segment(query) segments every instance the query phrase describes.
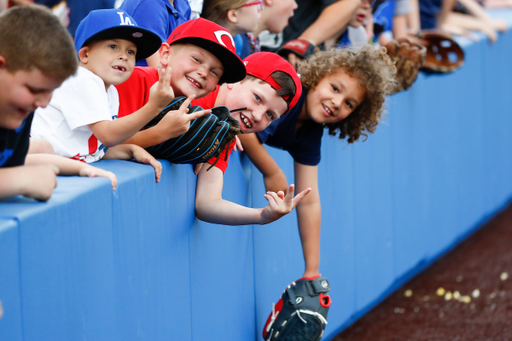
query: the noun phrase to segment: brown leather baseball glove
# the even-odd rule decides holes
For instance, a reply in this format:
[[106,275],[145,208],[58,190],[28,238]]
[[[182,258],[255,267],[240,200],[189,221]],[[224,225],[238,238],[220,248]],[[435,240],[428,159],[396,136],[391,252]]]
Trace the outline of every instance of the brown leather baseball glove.
[[390,41],[386,46],[387,52],[390,57],[395,63],[397,70],[398,85],[395,89],[394,93],[410,88],[416,79],[421,68],[426,58],[427,50],[424,46],[414,42],[407,38],[398,38],[400,39]]
[[421,42],[427,49],[427,55],[421,71],[428,74],[444,74],[453,72],[462,66],[464,62],[464,53],[459,44],[452,39],[452,37],[444,33],[437,31],[430,31],[426,30],[420,32],[418,36]]

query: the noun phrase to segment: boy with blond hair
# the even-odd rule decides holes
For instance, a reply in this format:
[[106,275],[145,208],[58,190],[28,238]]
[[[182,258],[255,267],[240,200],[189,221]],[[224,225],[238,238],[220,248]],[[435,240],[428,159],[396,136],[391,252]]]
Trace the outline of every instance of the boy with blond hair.
[[[187,114],[187,106],[193,98],[202,98],[215,90],[218,84],[226,83],[235,83],[242,80],[246,75],[245,67],[241,60],[236,54],[236,50],[233,38],[227,29],[202,17],[179,25],[162,45],[159,50],[160,68],[172,68],[172,73],[170,83],[175,95],[188,97],[179,110],[169,112],[157,125],[136,134],[125,142],[137,144],[142,147],[148,147],[161,143],[184,133],[188,130],[191,121],[204,114],[210,110]],[[152,67],[136,67],[131,77],[124,83],[117,86],[120,100],[119,117],[129,115],[147,103],[151,86],[158,80],[158,70]]]
[[115,174],[79,162],[52,155],[27,155],[29,144],[29,136],[34,110],[39,107],[45,107],[50,100],[53,91],[61,85],[64,80],[76,72],[77,62],[70,35],[55,16],[46,8],[34,4],[10,9],[0,14],[0,98],[0,198],[22,195],[40,200],[48,200],[57,184],[56,175],[104,176],[110,179],[114,190],[117,182]]
[[137,26],[135,21],[123,11],[114,9],[92,11],[78,26],[75,37],[75,48],[78,54],[80,66],[76,75],[68,79],[55,93],[47,108],[37,110],[31,132],[33,137],[40,138],[50,142],[55,152],[59,155],[89,163],[104,158],[129,159],[134,158],[138,161],[151,164],[155,169],[158,181],[161,170],[161,164],[140,147],[133,145],[120,145],[156,116],[174,97],[172,90],[169,85],[171,71],[163,67],[159,72],[160,79],[151,89],[151,94],[147,104],[128,117],[117,119],[119,102],[117,92],[114,85],[120,84],[129,78],[135,66],[135,60],[147,57],[159,48],[161,41],[153,32]]

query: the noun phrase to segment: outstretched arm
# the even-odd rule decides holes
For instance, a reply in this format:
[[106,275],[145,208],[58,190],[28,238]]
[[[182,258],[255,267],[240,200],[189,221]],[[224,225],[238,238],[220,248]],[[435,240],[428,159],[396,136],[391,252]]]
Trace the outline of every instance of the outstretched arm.
[[113,159],[128,160],[135,159],[137,162],[151,165],[155,169],[155,174],[156,182],[160,181],[162,171],[162,167],[161,163],[145,150],[137,145],[131,144],[123,144],[108,149],[103,158],[104,159]]
[[[305,272],[303,277],[311,277],[319,274],[320,235],[321,217],[321,209],[318,188],[318,181],[317,166],[308,166],[295,162],[294,165],[296,191],[300,192],[307,189],[311,189],[311,192],[302,200],[298,204],[296,208],[299,230],[305,262]],[[275,161],[268,153],[255,134],[241,135],[240,137],[248,157],[261,172],[264,176],[265,184],[267,191],[271,186],[275,185],[279,188],[286,185],[286,177]]]
[[196,216],[201,220],[213,223],[229,225],[266,224],[275,221],[288,213],[309,193],[310,189],[306,189],[293,198],[294,185],[290,186],[286,197],[283,192],[268,192],[263,196],[270,202],[266,207],[258,209],[242,206],[226,200],[222,199],[223,179],[223,173],[219,168],[213,167],[207,172],[207,167],[203,167],[198,175],[195,206],[196,212]]
[[58,175],[77,175],[83,177],[105,177],[110,179],[113,190],[115,190],[117,185],[117,179],[114,173],[90,165],[79,161],[66,158],[61,156],[50,154],[27,154],[25,161],[25,165],[29,166],[44,165],[50,164],[58,168]]
[[299,231],[305,263],[305,271],[303,277],[311,277],[319,274],[320,248],[321,212],[320,198],[318,188],[318,167],[305,165],[295,162],[294,166],[295,180],[298,192],[307,187],[311,188],[311,193],[298,204],[296,208]]
[[456,2],[456,0],[442,0],[442,4],[441,9],[437,16],[437,29],[441,29],[442,25],[446,23],[446,19],[448,15],[452,12]]
[[154,84],[151,88],[148,103],[134,113],[112,121],[102,121],[91,124],[89,126],[94,135],[107,147],[113,147],[125,141],[134,135],[152,119],[174,99],[174,93],[170,85],[171,75],[171,67],[161,67],[159,70],[159,81]]
[[[350,20],[360,4],[360,0],[338,0],[324,9],[314,23],[309,26],[297,39],[302,39],[307,41],[316,46],[325,41],[334,38],[338,38],[344,31]],[[296,65],[301,60],[294,54],[289,54],[288,60],[292,65]]]
[[255,166],[263,175],[266,190],[276,192],[281,191],[286,192],[288,188],[287,180],[284,173],[267,151],[255,133],[249,134],[242,134],[238,136],[241,141],[245,152],[251,161]]
[[303,39],[308,41],[315,45],[319,44],[330,38],[337,38],[345,29],[353,14],[357,9],[360,4],[360,0],[339,0],[325,8],[315,22],[304,31],[298,39]]
[[56,176],[58,172],[57,167],[49,164],[44,165],[26,166],[28,165],[14,167],[0,168],[0,199],[8,198],[13,196],[22,195],[33,198],[37,200],[44,201],[48,200],[57,184]]

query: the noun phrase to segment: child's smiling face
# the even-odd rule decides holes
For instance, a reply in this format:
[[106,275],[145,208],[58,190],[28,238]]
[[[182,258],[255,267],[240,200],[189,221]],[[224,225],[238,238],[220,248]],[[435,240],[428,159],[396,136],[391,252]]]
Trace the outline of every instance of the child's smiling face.
[[11,73],[5,66],[5,58],[0,56],[0,127],[13,130],[19,128],[30,113],[39,107],[46,107],[52,96],[52,92],[62,84],[63,80],[45,74],[37,68],[29,70],[19,70]]
[[137,48],[135,44],[129,40],[119,39],[109,39],[107,40],[101,40],[94,42],[89,46],[85,46],[80,50],[79,54],[81,65],[101,78],[104,82],[107,89],[111,85],[117,85],[122,83],[128,79],[132,73],[135,66]]
[[317,123],[323,124],[330,123],[335,123],[339,122],[347,117],[361,104],[365,97],[366,91],[359,83],[356,78],[350,76],[342,69],[337,72],[320,80],[318,84],[308,92],[306,99],[306,106],[308,117]]
[[239,122],[242,133],[251,133],[260,131],[266,128],[273,120],[277,119],[288,110],[287,104],[283,98],[277,95],[277,92],[267,83],[263,83],[258,80],[245,80],[245,81],[234,84],[227,97],[224,104],[231,110],[245,107],[245,110],[232,112],[231,116]]
[[223,74],[224,69],[222,64],[217,57],[208,51],[198,46],[190,44],[174,44],[170,46],[171,58],[168,65],[172,68],[171,85],[177,96],[189,96],[194,94],[196,98],[201,98],[213,91],[216,87]]

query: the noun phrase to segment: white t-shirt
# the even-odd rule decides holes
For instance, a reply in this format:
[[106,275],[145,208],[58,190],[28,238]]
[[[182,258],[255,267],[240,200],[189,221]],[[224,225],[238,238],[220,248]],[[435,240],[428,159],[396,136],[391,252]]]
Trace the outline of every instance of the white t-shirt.
[[351,26],[348,26],[348,37],[352,47],[356,51],[360,49],[364,46],[368,44],[369,39],[365,28],[363,25],[360,26],[356,28]]
[[88,125],[101,121],[110,121],[117,118],[119,106],[118,92],[114,86],[110,86],[106,92],[102,79],[87,69],[79,67],[77,74],[67,79],[59,88],[54,91],[51,101],[46,108],[38,108],[35,112],[31,130],[31,137],[44,139],[51,143],[57,155],[79,160],[88,163],[96,161],[102,158],[107,149],[93,134]]

